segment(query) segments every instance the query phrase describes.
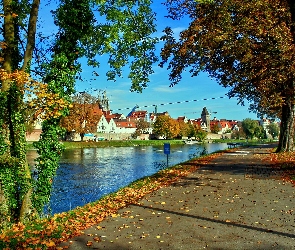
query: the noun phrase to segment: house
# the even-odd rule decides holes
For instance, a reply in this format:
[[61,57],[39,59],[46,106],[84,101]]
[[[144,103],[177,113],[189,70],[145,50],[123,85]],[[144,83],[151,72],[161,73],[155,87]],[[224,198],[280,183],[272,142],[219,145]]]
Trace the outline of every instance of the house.
[[146,121],[150,120],[149,119],[149,115],[147,111],[134,111],[127,117],[134,120],[144,119]]
[[127,119],[124,120],[116,119],[114,121],[116,125],[115,133],[126,133],[131,134],[135,132],[136,130],[136,123],[131,121]]
[[109,133],[110,129],[109,127],[109,123],[104,115],[102,115],[97,125],[97,132],[100,133]]
[[99,137],[104,137],[104,138],[109,140],[120,139],[128,139],[131,135],[133,133],[136,131],[136,124],[133,120],[128,118],[126,119],[122,119],[126,117],[125,116],[121,114],[116,114],[106,113],[106,115],[102,115],[97,125],[97,131],[95,134]]
[[180,118],[179,116],[176,120],[179,122],[189,123],[188,122],[188,120],[186,116],[181,116]]
[[241,127],[241,122],[234,120],[227,120],[228,123],[230,128],[231,128],[232,131],[239,131]]
[[219,119],[218,121],[215,117],[211,122],[210,120],[210,129],[212,132],[213,130],[215,134],[216,133],[215,129],[218,128],[218,134],[222,133],[221,132],[221,129],[219,123]]
[[189,123],[193,125],[197,126],[201,128],[202,126],[202,122],[201,118],[197,118],[199,119],[189,119],[188,122]]
[[157,117],[162,116],[169,116],[170,117],[169,113],[166,111],[165,112],[159,113],[150,113],[150,120],[153,124],[155,122]]
[[268,127],[270,124],[270,120],[265,118],[264,118],[259,121],[260,127],[261,125],[266,132],[266,133],[270,133],[268,131]]
[[229,132],[227,131],[231,131],[231,129],[228,122],[224,119],[223,119],[218,122],[218,126],[220,129],[220,133],[223,134]]
[[42,120],[38,118],[34,123],[34,129],[30,132],[26,132],[26,141],[38,141],[42,132]]

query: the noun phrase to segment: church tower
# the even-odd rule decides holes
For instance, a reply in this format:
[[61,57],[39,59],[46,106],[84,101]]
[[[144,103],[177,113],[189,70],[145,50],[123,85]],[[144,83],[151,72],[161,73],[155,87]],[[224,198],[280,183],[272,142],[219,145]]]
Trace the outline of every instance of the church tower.
[[[107,98],[106,91],[103,91],[101,96],[99,95],[98,99],[99,103],[99,107],[104,111],[110,111],[109,103],[109,99]],[[100,92],[101,94],[101,91]]]
[[201,114],[202,123],[206,124],[207,129],[205,130],[208,132],[212,131],[211,130],[210,127],[210,115],[206,107],[204,107]]

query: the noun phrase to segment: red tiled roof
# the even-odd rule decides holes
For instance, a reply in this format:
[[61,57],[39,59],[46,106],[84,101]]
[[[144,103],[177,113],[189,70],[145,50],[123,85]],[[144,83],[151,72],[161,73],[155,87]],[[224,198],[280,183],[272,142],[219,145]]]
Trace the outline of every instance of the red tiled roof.
[[145,117],[147,113],[147,111],[134,111],[134,113],[133,111],[129,117],[138,118],[145,118]]
[[224,128],[229,124],[225,121],[220,121],[219,123],[222,128]]
[[134,122],[126,121],[117,121],[116,124],[117,127],[133,128],[136,128],[136,124]]

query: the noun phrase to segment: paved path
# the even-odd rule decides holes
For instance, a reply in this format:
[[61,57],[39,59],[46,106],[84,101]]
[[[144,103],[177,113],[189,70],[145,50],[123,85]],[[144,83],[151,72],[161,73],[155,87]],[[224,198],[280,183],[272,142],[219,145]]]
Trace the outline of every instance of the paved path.
[[98,225],[86,230],[84,235],[74,238],[70,241],[62,244],[70,249],[102,249],[113,250],[142,249],[146,250],[159,249],[171,250],[186,249],[264,249],[295,249],[295,188],[289,183],[285,183],[279,179],[279,172],[273,171],[268,162],[263,162],[254,155],[263,154],[268,154],[269,148],[251,148],[239,149],[235,152],[226,153],[201,168],[195,172],[168,187],[162,188],[142,199],[138,205],[132,205],[118,211],[118,215],[106,219]]

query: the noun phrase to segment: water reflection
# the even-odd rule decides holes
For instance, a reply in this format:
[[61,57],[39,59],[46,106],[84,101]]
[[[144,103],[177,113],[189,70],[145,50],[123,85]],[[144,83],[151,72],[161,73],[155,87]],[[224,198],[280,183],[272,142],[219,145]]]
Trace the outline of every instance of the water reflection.
[[[167,158],[163,151],[163,147],[149,146],[145,147],[121,147],[99,148],[71,149],[64,152],[60,161],[60,166],[54,179],[53,184],[53,191],[49,207],[48,212],[52,214],[70,210],[78,206],[82,206],[87,203],[95,201],[105,195],[116,191],[120,188],[126,186],[137,179],[154,174],[167,165]],[[218,144],[190,145],[171,145],[171,153],[169,156],[169,166],[186,161],[201,154],[205,151],[209,153],[227,148],[225,143]],[[36,151],[30,151],[27,158],[32,162],[36,155]]]

